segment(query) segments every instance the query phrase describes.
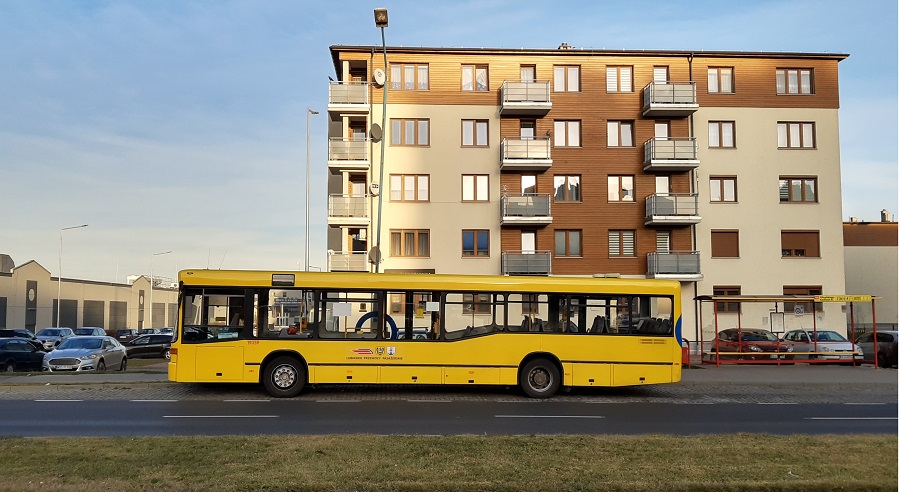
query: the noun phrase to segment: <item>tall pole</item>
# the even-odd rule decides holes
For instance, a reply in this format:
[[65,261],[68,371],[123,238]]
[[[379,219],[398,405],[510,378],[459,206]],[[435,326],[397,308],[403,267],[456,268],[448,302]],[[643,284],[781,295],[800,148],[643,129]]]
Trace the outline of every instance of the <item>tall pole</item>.
[[80,228],[88,227],[88,223],[76,226],[61,228],[59,239],[60,240],[59,247],[59,255],[58,259],[59,263],[58,268],[58,285],[57,308],[56,327],[60,328],[61,300],[61,289],[62,267],[62,260],[61,262],[62,255],[63,235],[63,231]]
[[168,254],[173,252],[170,249],[170,251],[155,253],[151,254],[150,269],[150,297],[149,301],[150,306],[149,321],[149,328],[153,328],[153,282],[153,257],[155,256]]
[[310,123],[310,115],[319,114],[318,112],[308,108],[307,111],[307,117],[306,128],[307,132],[306,149],[306,191],[305,214],[305,256],[304,271],[309,272],[309,256],[310,242],[309,238],[310,232],[310,214],[309,210],[310,206]]
[[[384,170],[385,150],[386,144],[385,140],[387,132],[386,127],[386,112],[388,93],[388,85],[389,81],[385,81],[383,88],[382,115],[382,128],[381,151],[379,175],[379,187],[376,238],[375,253],[375,273],[379,273],[382,254],[381,247],[383,196],[386,191],[384,184]],[[384,62],[384,69],[386,73],[390,73],[387,61],[385,37],[384,29],[388,24],[387,9],[375,9],[376,26],[380,28],[381,32]]]

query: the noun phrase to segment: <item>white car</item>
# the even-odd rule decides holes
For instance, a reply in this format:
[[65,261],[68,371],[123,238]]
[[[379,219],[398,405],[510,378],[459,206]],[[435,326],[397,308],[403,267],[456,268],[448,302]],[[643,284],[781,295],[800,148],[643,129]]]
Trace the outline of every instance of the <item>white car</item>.
[[829,330],[793,330],[785,333],[783,339],[786,343],[790,343],[793,348],[794,358],[806,358],[814,360],[837,360],[852,361],[856,358],[862,358],[862,349],[837,332]]
[[107,336],[77,336],[65,340],[53,351],[46,354],[43,359],[42,370],[47,371],[104,371],[108,368],[124,371],[127,367],[127,351],[115,338]]

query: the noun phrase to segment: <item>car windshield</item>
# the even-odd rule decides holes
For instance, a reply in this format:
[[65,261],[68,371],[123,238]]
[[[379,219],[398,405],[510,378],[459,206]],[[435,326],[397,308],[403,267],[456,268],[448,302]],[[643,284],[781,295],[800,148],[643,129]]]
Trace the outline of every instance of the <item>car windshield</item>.
[[[821,331],[815,333],[815,338],[817,341],[834,342],[847,342],[847,339],[838,333],[833,331]],[[814,333],[812,332],[808,332],[810,339],[813,339]]]
[[84,328],[80,329],[76,329],[75,332],[76,335],[90,335],[94,333],[94,330],[89,328]]
[[70,338],[62,343],[58,348],[59,350],[68,349],[98,349],[101,347],[102,339]]
[[777,341],[777,337],[773,334],[769,332],[759,331],[760,332],[753,331],[755,332],[742,332],[742,341]]
[[62,334],[62,330],[58,329],[52,329],[48,328],[46,329],[42,329],[38,334],[38,336],[59,336]]

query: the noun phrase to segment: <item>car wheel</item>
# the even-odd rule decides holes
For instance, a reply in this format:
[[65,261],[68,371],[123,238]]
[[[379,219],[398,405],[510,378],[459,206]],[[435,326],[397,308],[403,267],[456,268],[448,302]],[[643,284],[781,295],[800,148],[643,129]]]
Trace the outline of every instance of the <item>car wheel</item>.
[[127,369],[127,365],[128,359],[125,357],[123,357],[119,370],[120,371],[126,371]]
[[102,359],[98,362],[97,367],[96,371],[101,371],[101,372],[106,370],[106,366],[104,361]]
[[170,349],[166,349],[164,352],[163,356],[167,361],[170,360],[171,360]]
[[553,396],[559,388],[561,383],[558,369],[553,363],[546,359],[541,358],[533,360],[526,364],[520,373],[519,380],[521,389],[529,396],[533,398],[548,398]]
[[301,362],[294,357],[282,356],[276,358],[266,365],[263,379],[264,387],[271,396],[281,398],[290,398],[299,394],[302,390],[306,382],[306,375],[305,370]]
[[4,367],[4,372],[8,373],[12,373],[15,372],[15,364],[12,362],[7,362]]

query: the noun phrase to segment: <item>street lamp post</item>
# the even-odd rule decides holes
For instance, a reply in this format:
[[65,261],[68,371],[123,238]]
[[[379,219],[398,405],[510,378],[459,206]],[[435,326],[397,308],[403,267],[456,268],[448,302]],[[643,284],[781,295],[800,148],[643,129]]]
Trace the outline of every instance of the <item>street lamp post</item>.
[[58,285],[57,308],[56,327],[60,328],[61,301],[61,292],[62,264],[62,255],[63,233],[64,231],[73,229],[89,227],[87,223],[81,225],[62,228],[60,231],[59,260],[58,277]]
[[[377,221],[375,253],[375,273],[379,273],[381,258],[381,247],[382,212],[383,196],[385,192],[383,180],[384,172],[384,160],[386,143],[383,136],[381,142],[381,159],[379,173],[379,185]],[[387,61],[385,38],[384,30],[388,25],[388,12],[386,8],[374,8],[375,25],[381,30],[382,43],[384,62],[384,69],[386,73],[390,73]],[[382,132],[386,134],[386,113],[388,93],[388,83],[387,80],[383,86],[382,119]]]
[[153,318],[153,261],[153,257],[167,254],[172,253],[171,249],[170,251],[155,253],[151,254],[150,267],[150,297],[149,301],[150,305],[149,324],[149,328],[153,328],[152,318]]
[[309,270],[309,254],[310,242],[309,238],[310,230],[310,214],[309,210],[310,206],[310,124],[310,115],[320,114],[316,111],[309,108],[307,110],[307,120],[306,124],[307,130],[306,153],[306,191],[305,214],[305,259],[304,270],[308,272]]

